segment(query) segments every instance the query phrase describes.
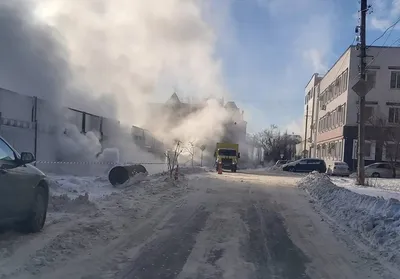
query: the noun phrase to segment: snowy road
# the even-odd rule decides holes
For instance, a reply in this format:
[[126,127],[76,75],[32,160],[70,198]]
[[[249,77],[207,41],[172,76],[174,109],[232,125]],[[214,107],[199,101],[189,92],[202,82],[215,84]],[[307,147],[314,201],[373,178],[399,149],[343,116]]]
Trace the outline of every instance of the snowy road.
[[43,233],[35,236],[5,235],[0,236],[0,244],[7,242],[8,247],[0,251],[0,278],[82,278],[86,279],[103,278],[151,279],[222,278],[285,278],[290,279],[307,278],[324,279],[335,278],[396,278],[372,257],[336,229],[332,229],[331,223],[315,211],[307,195],[295,186],[300,176],[280,174],[265,174],[261,172],[245,173],[226,173],[219,175],[212,173],[195,174],[181,184],[173,186],[161,180],[147,181],[143,185],[122,190],[94,204],[82,202],[50,214],[50,221]]

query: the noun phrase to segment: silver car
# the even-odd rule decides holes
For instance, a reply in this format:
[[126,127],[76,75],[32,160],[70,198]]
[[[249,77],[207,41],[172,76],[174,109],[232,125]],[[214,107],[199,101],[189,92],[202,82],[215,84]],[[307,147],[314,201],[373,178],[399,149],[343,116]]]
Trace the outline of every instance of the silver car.
[[348,164],[345,162],[340,161],[336,161],[334,162],[333,163],[333,168],[331,168],[331,172],[330,174],[334,176],[349,176],[350,174],[350,170]]
[[[386,162],[380,162],[378,163],[374,163],[369,165],[365,167],[365,176],[368,177],[375,177],[388,178],[392,178],[393,176],[393,171],[390,163]],[[400,177],[400,168],[399,164],[396,164],[395,171],[396,169],[396,177]]]
[[23,152],[20,154],[7,143],[4,139],[0,137],[0,225],[12,225],[16,224],[18,229],[25,232],[39,232],[43,227],[45,223],[47,213],[49,193],[49,185],[47,180],[45,174],[35,167],[29,164],[35,161],[34,154],[27,152]]

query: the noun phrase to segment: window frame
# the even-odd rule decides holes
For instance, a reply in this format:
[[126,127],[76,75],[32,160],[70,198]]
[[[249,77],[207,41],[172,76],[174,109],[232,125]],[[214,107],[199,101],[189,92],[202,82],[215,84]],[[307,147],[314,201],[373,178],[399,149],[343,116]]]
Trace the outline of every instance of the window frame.
[[372,79],[374,79],[372,85],[371,89],[372,88],[375,88],[376,87],[377,73],[379,71],[373,70],[367,70],[365,77],[366,77],[366,81],[367,81],[369,80],[368,76],[370,75],[368,74],[373,74],[374,78]]
[[[391,106],[393,107],[389,107],[388,116],[388,123],[391,124],[400,124],[400,107],[395,107]],[[393,115],[393,119],[394,121],[390,121],[391,115],[391,110],[394,110]],[[397,115],[397,123],[395,120],[396,118]]]
[[[400,90],[400,71],[398,70],[391,70],[390,73],[390,81],[389,85],[390,89],[395,90]],[[394,86],[392,86],[393,78],[394,74],[395,75],[394,84]]]

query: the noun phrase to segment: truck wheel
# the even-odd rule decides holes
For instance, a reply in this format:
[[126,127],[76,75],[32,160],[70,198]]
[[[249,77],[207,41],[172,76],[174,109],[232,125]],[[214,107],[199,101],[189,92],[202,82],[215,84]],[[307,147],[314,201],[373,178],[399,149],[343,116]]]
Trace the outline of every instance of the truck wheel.
[[28,218],[20,224],[21,231],[27,233],[36,233],[41,231],[44,226],[46,218],[47,213],[48,201],[46,190],[42,187],[37,187],[35,198]]

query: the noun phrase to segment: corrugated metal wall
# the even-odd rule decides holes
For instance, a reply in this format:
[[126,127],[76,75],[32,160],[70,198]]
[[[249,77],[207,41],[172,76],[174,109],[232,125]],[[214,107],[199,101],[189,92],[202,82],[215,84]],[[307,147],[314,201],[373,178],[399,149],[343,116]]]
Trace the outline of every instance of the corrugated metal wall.
[[[96,133],[100,139],[104,141],[118,133],[120,126],[119,121],[98,116],[78,110],[66,108],[58,108],[53,104],[34,97],[25,96],[6,90],[0,88],[0,135],[3,137],[19,151],[25,151],[35,153],[35,144],[36,142],[37,160],[46,161],[56,161],[57,145],[56,131],[60,132],[60,128],[67,122],[76,126],[80,132],[85,133],[90,131]],[[141,147],[147,146],[151,149],[155,149],[158,142],[149,131],[133,126],[131,131],[132,135],[132,141]],[[35,131],[35,125],[37,119],[38,127],[37,134]]]

